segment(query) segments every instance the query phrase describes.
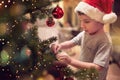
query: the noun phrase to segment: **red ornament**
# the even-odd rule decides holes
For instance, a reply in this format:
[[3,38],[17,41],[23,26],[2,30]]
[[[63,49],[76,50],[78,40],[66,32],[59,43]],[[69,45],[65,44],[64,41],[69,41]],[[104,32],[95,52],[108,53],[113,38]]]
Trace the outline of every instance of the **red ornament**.
[[55,23],[54,19],[51,17],[49,17],[46,22],[46,23],[48,27],[52,27]]
[[27,27],[28,22],[27,21],[23,21],[21,24],[23,30],[26,31],[28,30],[28,25]]
[[66,80],[75,80],[71,77],[67,77],[67,78],[64,79]]
[[63,8],[61,8],[57,5],[58,6],[54,8],[52,12],[52,16],[53,14],[54,18],[59,19],[62,17],[63,17],[64,13],[62,9]]

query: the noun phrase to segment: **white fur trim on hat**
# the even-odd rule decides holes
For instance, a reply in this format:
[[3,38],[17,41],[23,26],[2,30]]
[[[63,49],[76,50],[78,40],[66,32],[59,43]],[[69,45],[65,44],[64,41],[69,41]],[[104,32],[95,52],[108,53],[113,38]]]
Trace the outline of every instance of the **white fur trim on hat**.
[[[106,15],[105,13],[101,11],[97,8],[92,6],[87,3],[83,2],[80,2],[75,9],[75,12],[78,12],[79,11],[85,14],[90,17],[90,18],[100,22],[103,23],[113,23],[115,21],[116,21],[117,16],[116,15],[112,13],[113,14],[108,16],[108,14]],[[114,17],[113,18],[113,16],[114,16]],[[113,20],[114,21],[112,21],[112,20]]]

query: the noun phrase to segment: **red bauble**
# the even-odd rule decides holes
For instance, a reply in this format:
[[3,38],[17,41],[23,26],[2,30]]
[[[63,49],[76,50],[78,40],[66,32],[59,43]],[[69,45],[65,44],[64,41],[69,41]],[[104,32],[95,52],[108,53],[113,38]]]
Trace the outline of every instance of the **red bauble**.
[[54,19],[51,17],[49,17],[46,22],[46,23],[48,27],[52,27],[55,23]]
[[65,80],[75,80],[71,77],[67,77],[69,78],[65,78]]
[[58,5],[53,9],[52,14],[54,17],[54,18],[59,19],[62,17],[63,17],[64,13],[62,9],[62,7],[61,9]]
[[27,21],[23,21],[21,24],[22,28],[24,31],[28,30],[28,25],[27,27],[28,22]]

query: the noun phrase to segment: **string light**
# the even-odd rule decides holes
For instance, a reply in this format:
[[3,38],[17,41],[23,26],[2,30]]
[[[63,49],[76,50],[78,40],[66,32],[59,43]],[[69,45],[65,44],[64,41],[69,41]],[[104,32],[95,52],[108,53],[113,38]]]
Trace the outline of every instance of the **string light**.
[[21,67],[21,65],[17,65],[20,67]]
[[14,25],[11,27],[14,28],[16,26]]
[[31,73],[30,77],[33,78],[33,75]]
[[5,39],[2,39],[3,42]]
[[0,2],[3,4],[4,4],[4,1]]
[[12,3],[15,4],[15,2]]
[[7,71],[10,71],[8,68]]
[[2,69],[2,71],[5,71],[5,69]]
[[19,50],[19,48],[16,49]]
[[17,76],[15,77],[19,79],[20,77],[21,76]]
[[21,1],[24,2],[24,0]]
[[11,76],[13,75],[9,74],[10,77],[13,77]]
[[33,2],[38,2],[36,0]]
[[52,64],[50,61],[49,64]]
[[17,73],[20,71],[16,70],[16,74]]
[[47,60],[43,59],[44,62]]
[[12,63],[13,64],[14,64],[13,60]]
[[36,9],[36,7],[33,8]]
[[31,67],[30,70],[33,70]]
[[12,59],[11,55],[9,58]]
[[13,21],[17,24],[19,23],[17,20]]
[[9,3],[12,1],[8,0],[8,4]]
[[8,60],[7,65],[9,65],[9,61]]
[[38,70],[37,66],[35,69]]
[[6,43],[2,42],[3,45]]
[[24,71],[26,69],[23,68],[22,70]]
[[8,44],[11,42],[7,41],[7,45]]
[[15,52],[12,53],[15,54]]
[[44,67],[48,66],[46,65],[45,63]]
[[5,5],[5,8],[7,8],[7,5]]
[[9,46],[12,47],[11,43]]
[[41,64],[39,63],[36,65],[41,66]]

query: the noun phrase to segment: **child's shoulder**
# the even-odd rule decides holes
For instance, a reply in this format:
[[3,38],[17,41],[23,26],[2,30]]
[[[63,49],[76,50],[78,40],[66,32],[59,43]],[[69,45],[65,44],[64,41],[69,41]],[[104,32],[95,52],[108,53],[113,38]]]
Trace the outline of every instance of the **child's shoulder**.
[[101,42],[104,42],[109,43],[107,42],[111,43],[111,38],[109,33],[107,32],[100,34],[96,36],[96,39]]

